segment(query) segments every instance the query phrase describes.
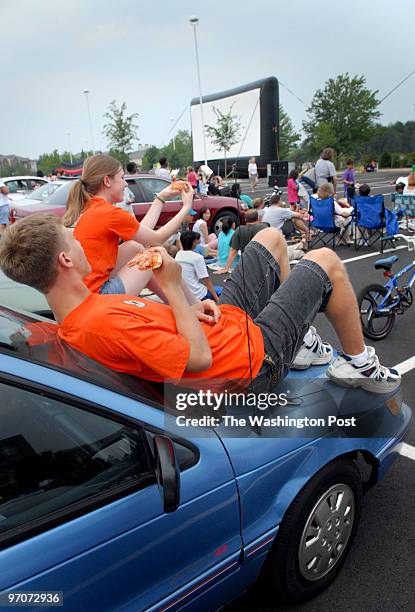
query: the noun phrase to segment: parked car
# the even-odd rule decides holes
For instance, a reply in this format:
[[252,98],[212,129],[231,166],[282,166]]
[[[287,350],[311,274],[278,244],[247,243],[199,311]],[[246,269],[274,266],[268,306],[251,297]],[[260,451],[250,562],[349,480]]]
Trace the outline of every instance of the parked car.
[[14,201],[19,200],[23,198],[30,193],[39,186],[40,186],[49,182],[48,179],[40,177],[34,176],[14,176],[10,177],[5,177],[1,179],[6,185],[9,189],[9,198]]
[[356,532],[364,491],[383,477],[395,458],[412,419],[409,408],[395,399],[353,390],[352,407],[344,399],[345,390],[320,377],[308,388],[300,372],[287,379],[300,381],[301,395],[293,395],[288,409],[294,419],[331,402],[337,415],[361,410],[370,426],[372,436],[358,438],[336,433],[311,437],[282,435],[277,439],[264,436],[260,427],[253,427],[246,437],[226,435],[221,425],[214,428],[187,427],[178,432],[174,414],[165,410],[162,385],[115,373],[63,344],[56,335],[56,323],[0,306],[0,584],[0,593],[9,597],[15,592],[62,592],[65,610],[216,610],[238,596],[261,576],[263,586],[278,603],[282,597],[297,600],[315,595],[334,579],[347,555]]
[[35,289],[26,285],[17,283],[10,279],[0,270],[0,304],[5,305],[11,308],[34,313],[45,316],[51,316],[50,308],[44,295]]
[[[11,222],[35,212],[47,212],[60,216],[64,214],[69,191],[72,185],[72,181],[57,180],[37,189],[31,194],[11,207],[10,218]],[[168,181],[153,175],[139,175],[125,177],[128,185],[135,198],[133,206],[137,220],[141,220],[148,210],[155,195],[168,185]],[[233,198],[218,196],[201,196],[195,193],[193,208],[197,211],[204,206],[208,206],[212,212],[209,230],[218,234],[220,230],[222,217],[229,216],[238,223],[238,218],[244,224],[244,214],[241,208],[241,203]],[[181,208],[181,197],[179,193],[174,199],[166,202],[159,220],[159,226],[163,225],[171,219]]]

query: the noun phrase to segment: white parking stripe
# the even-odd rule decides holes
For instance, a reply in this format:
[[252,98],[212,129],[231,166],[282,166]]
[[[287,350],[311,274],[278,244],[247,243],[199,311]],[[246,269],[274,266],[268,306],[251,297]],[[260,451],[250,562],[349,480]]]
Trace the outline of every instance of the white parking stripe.
[[400,449],[399,453],[403,456],[404,456],[413,460],[415,460],[415,447],[412,446],[406,443],[402,443],[401,449]]
[[405,374],[415,368],[415,356],[413,356],[400,363],[393,367],[402,375]]
[[386,253],[393,252],[402,249],[407,248],[407,245],[402,245],[394,248],[386,249],[382,253],[379,251],[355,257],[342,260],[343,263],[348,263],[368,258],[376,256],[385,254]]

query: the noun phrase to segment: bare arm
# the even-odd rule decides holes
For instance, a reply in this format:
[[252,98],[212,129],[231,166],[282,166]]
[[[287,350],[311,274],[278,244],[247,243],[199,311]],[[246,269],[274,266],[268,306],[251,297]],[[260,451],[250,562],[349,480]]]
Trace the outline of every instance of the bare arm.
[[[160,245],[164,243],[171,235],[178,231],[182,223],[188,214],[193,202],[193,191],[189,184],[189,190],[186,192],[182,191],[183,204],[182,209],[177,213],[173,219],[157,230],[154,229],[141,223],[139,228],[132,239],[147,246]],[[163,199],[169,195],[165,192],[171,192],[172,188],[168,187],[159,194]],[[154,209],[154,216],[152,212],[150,217],[155,216],[156,212]],[[150,208],[147,214],[151,212]],[[176,196],[177,192],[173,191]]]
[[188,341],[190,349],[186,371],[191,372],[199,372],[208,369],[212,363],[212,356],[209,344],[194,310],[188,303],[180,285],[181,279],[181,269],[179,264],[172,259],[163,247],[157,247],[157,250],[162,254],[163,262],[162,266],[153,272],[158,283],[167,297],[174,316],[178,333]]
[[219,298],[212,283],[212,282],[208,276],[207,278],[203,278],[199,280],[205,285],[212,296],[215,302],[219,302]]

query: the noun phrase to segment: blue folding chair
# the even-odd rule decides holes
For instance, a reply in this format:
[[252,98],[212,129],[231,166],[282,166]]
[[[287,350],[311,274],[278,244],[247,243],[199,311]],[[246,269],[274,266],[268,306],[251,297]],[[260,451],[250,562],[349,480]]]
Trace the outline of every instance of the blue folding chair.
[[386,231],[386,218],[383,194],[371,196],[357,196],[353,199],[355,228],[355,249],[359,249],[365,246],[372,247],[380,240],[380,250],[382,252],[386,242],[390,240],[392,246],[394,246],[393,237],[388,237]]
[[331,246],[335,250],[337,236],[346,246],[349,246],[341,234],[341,230],[335,224],[334,196],[321,200],[310,197],[309,218],[309,230],[318,230],[314,237],[309,243],[309,249],[321,243],[324,246]]

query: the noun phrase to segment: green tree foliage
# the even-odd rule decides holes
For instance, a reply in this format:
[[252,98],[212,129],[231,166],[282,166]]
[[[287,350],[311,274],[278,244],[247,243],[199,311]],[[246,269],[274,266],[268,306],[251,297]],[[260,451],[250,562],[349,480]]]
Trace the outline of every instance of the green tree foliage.
[[161,148],[158,148],[154,146],[149,147],[144,155],[142,166],[143,170],[148,170],[158,163],[160,157],[165,156],[169,163],[170,167],[175,168],[180,168],[180,175],[185,176],[187,166],[192,165],[192,138],[188,131],[184,130],[180,130],[172,140],[166,145]]
[[127,151],[131,149],[133,141],[137,139],[137,135],[138,126],[135,122],[138,116],[137,112],[127,116],[126,109],[127,109],[125,101],[118,108],[114,99],[109,105],[108,110],[104,115],[107,121],[103,128],[103,134],[107,141],[111,155],[115,156],[124,164],[128,159]]
[[282,105],[279,105],[279,138],[280,148],[279,155],[280,159],[285,160],[292,159],[296,151],[297,145],[301,138],[300,134],[296,132],[290,117],[285,111]]
[[385,126],[377,125],[374,136],[369,140],[364,148],[364,160],[378,159],[381,167],[388,167],[407,166],[412,165],[415,154],[415,121],[407,121],[405,124],[399,121],[395,123]]
[[43,171],[44,174],[50,174],[52,171],[60,166],[62,162],[62,158],[57,149],[55,149],[50,153],[46,153],[41,155],[37,161],[37,166],[39,170]]
[[227,163],[226,158],[228,153],[232,146],[238,143],[240,139],[240,129],[241,125],[238,117],[232,113],[233,103],[229,109],[228,113],[224,113],[217,108],[213,106],[213,111],[217,119],[216,126],[205,125],[206,132],[217,149],[223,151],[225,167],[225,177],[227,172]]
[[374,132],[375,122],[380,115],[378,108],[380,102],[376,97],[378,92],[369,90],[364,77],[354,76],[345,73],[334,79],[329,79],[322,90],[317,90],[307,111],[309,119],[303,122],[303,127],[314,154],[318,155],[324,146],[331,146],[343,156],[355,156],[356,152],[360,151]]

